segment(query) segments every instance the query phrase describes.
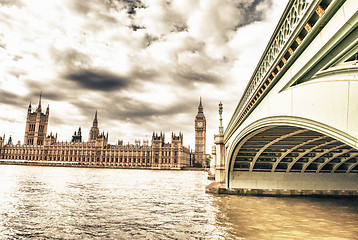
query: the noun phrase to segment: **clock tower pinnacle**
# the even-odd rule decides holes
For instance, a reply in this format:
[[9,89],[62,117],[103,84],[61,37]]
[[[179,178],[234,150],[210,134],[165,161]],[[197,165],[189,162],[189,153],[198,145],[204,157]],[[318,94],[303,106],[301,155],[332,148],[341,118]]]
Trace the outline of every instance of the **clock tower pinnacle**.
[[195,162],[201,163],[204,167],[206,164],[205,158],[206,150],[206,121],[205,116],[203,111],[202,100],[200,96],[200,101],[198,109],[198,112],[195,119]]

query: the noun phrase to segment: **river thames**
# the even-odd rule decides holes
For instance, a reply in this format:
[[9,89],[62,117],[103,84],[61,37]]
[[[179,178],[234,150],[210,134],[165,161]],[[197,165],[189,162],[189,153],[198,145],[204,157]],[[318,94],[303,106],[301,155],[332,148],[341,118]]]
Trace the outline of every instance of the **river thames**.
[[0,165],[0,239],[358,239],[358,199],[311,198],[287,197],[282,198],[270,197],[219,196],[205,193],[205,186],[210,183],[207,179],[207,173],[194,171],[164,171],[45,167],[4,165]]

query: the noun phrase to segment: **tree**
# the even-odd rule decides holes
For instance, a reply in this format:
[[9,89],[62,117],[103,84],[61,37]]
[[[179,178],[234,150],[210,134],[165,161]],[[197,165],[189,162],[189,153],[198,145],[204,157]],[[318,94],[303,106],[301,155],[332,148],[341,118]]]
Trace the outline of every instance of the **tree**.
[[198,162],[195,162],[193,165],[193,167],[198,168],[202,168],[202,164]]

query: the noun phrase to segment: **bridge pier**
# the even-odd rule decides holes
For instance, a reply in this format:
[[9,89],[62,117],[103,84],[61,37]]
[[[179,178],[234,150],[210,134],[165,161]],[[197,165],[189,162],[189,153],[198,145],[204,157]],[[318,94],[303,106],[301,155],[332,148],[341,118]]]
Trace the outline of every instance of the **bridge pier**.
[[216,134],[215,137],[214,142],[216,146],[216,156],[215,175],[215,182],[224,183],[225,183],[225,154],[224,135],[222,134]]
[[214,182],[207,186],[206,188],[206,192],[213,193],[221,193],[226,190],[225,189],[225,182],[226,178],[225,171],[225,154],[224,133],[222,123],[223,104],[220,101],[219,106],[220,123],[219,128],[219,134],[214,135],[214,141],[215,145],[212,152],[214,156]]
[[218,194],[225,193],[226,190],[225,185],[225,155],[224,134],[220,133],[214,136],[215,150],[215,159],[214,157],[215,162],[214,181],[206,187],[206,192],[209,193],[213,193]]

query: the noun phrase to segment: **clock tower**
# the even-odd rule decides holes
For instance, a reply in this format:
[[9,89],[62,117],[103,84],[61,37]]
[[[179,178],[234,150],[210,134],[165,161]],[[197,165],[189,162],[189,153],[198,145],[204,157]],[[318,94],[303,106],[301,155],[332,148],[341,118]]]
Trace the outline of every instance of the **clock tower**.
[[200,104],[199,102],[198,112],[195,119],[195,162],[199,162],[200,163],[204,166],[206,165],[205,157],[206,149],[206,120],[203,111],[202,102],[200,97]]

